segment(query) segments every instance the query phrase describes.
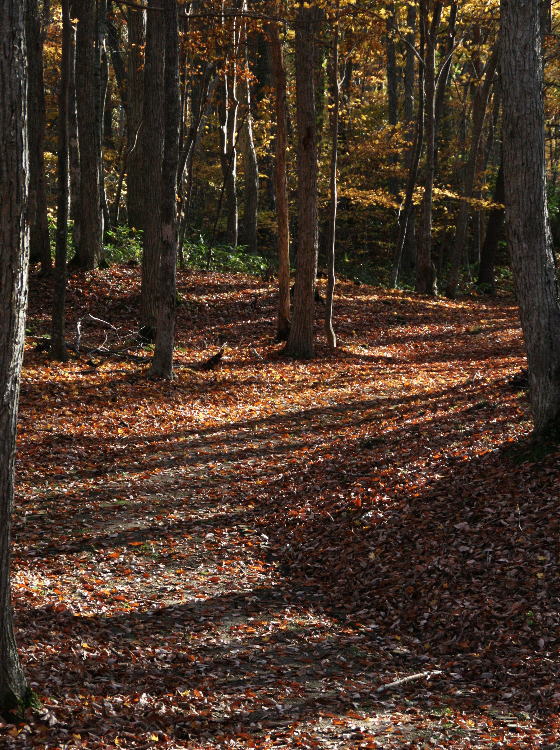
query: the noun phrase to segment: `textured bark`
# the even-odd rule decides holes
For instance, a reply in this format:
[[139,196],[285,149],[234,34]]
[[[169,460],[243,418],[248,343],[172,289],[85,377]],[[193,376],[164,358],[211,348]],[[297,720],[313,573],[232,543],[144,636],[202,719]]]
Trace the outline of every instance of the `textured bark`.
[[99,119],[99,73],[97,27],[97,5],[91,0],[74,0],[74,6],[78,19],[76,49],[76,92],[80,158],[80,195],[79,206],[80,228],[80,240],[74,261],[79,266],[86,269],[96,268],[101,257],[103,244],[103,217],[101,195],[101,145]]
[[68,216],[69,138],[68,115],[70,96],[70,71],[72,35],[69,7],[69,0],[62,0],[62,15],[63,25],[61,71],[59,94],[57,177],[57,190],[58,194],[54,294],[51,331],[51,356],[63,362],[67,357],[65,338],[65,304],[67,273],[67,248]]
[[[76,64],[76,31],[73,23],[72,30],[69,66],[70,74],[70,84],[68,119],[69,135],[69,165],[70,187],[70,217],[73,223],[73,233],[74,247],[78,248],[80,244],[80,171],[79,138],[77,115],[75,64]],[[75,17],[73,2],[71,2],[70,17]]]
[[[338,161],[338,142],[340,95],[338,75],[339,61],[339,33],[338,24],[336,22],[334,32],[332,46],[332,54],[329,66],[330,114],[331,144],[331,153],[329,183],[329,205],[327,259],[327,289],[325,307],[325,331],[328,345],[332,349],[336,348],[337,340],[333,325],[333,314],[334,294],[336,281],[335,266],[336,231],[338,195],[337,169]],[[337,2],[337,12],[339,7]]]
[[463,193],[456,225],[455,239],[450,256],[448,275],[445,292],[447,297],[452,298],[456,296],[461,263],[465,253],[469,221],[471,213],[471,200],[474,194],[483,128],[491,90],[495,75],[498,59],[498,50],[496,46],[487,64],[483,80],[475,89],[473,93],[472,120],[472,130],[470,150],[464,169],[464,176]]
[[128,40],[127,75],[127,100],[126,121],[127,143],[127,215],[129,228],[143,229],[144,214],[142,170],[144,166],[140,132],[142,120],[144,88],[144,56],[143,52],[145,40],[145,11],[129,8],[127,16]]
[[501,0],[501,78],[503,86],[503,150],[507,236],[510,249],[529,367],[530,393],[536,435],[558,439],[560,435],[560,308],[547,206],[544,133],[543,72],[539,8],[540,0]]
[[27,76],[24,25],[24,4],[18,0],[5,0],[0,5],[0,144],[0,304],[0,399],[2,405],[0,412],[0,713],[5,716],[20,709],[30,695],[18,657],[13,627],[10,579],[10,545],[13,498],[15,444],[21,366],[23,354],[27,289],[29,237],[26,219],[28,192],[28,149],[26,119],[26,80]]
[[164,127],[165,134],[161,184],[161,251],[158,293],[158,309],[154,356],[150,369],[150,376],[170,379],[173,374],[173,353],[175,333],[176,303],[177,227],[176,192],[179,157],[180,100],[178,68],[179,64],[178,21],[177,0],[163,0],[165,30]]
[[442,8],[442,2],[435,2],[432,14],[431,21],[429,17],[428,0],[421,0],[420,7],[420,14],[421,22],[427,29],[425,41],[424,68],[424,89],[425,93],[424,112],[424,125],[426,148],[426,158],[424,180],[424,192],[420,208],[418,224],[416,274],[415,290],[420,293],[432,295],[437,294],[437,285],[436,272],[432,259],[432,213],[433,191],[436,164],[435,159],[435,146],[436,112],[435,108],[436,90],[436,76],[435,55],[438,29],[440,24]]
[[[142,189],[146,204],[146,210],[143,215],[143,244],[140,317],[145,337],[152,340],[156,330],[159,266],[161,251],[161,183],[164,137],[163,107],[165,36],[165,30],[162,13],[155,10],[148,10],[147,17],[144,79],[143,123],[141,131],[141,138],[143,169],[142,174],[143,178]],[[158,0],[149,0],[148,9],[159,5]]]
[[316,6],[300,5],[296,21],[295,60],[296,74],[296,108],[297,112],[298,238],[293,317],[286,352],[295,357],[312,357],[314,353],[313,325],[314,321],[314,295],[317,266],[318,244],[317,154],[315,96],[314,85],[315,39],[318,15]]
[[268,27],[275,94],[275,120],[276,124],[274,177],[276,214],[278,241],[278,267],[279,297],[277,319],[277,340],[287,340],[290,328],[290,267],[289,222],[287,175],[288,124],[287,109],[287,91],[286,74],[279,28],[276,23],[270,23]]
[[32,262],[40,262],[42,273],[48,273],[51,267],[51,259],[48,222],[44,162],[45,114],[45,101],[43,77],[43,45],[41,24],[37,0],[27,0],[26,15],[26,41],[28,60],[28,125],[30,182],[29,208],[30,230],[30,257]]
[[[477,284],[479,288],[489,294],[495,294],[495,264],[500,240],[503,234],[504,216],[504,207],[495,207],[490,212],[488,219],[485,238],[481,251],[481,256]],[[493,196],[493,202],[499,204],[503,204],[505,199],[504,190],[504,184],[503,165],[501,162],[498,173]]]

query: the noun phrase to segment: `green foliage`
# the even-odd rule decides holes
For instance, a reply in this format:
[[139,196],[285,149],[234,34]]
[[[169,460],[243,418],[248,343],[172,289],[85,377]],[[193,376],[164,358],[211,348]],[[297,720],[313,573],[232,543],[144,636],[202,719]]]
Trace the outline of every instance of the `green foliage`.
[[142,235],[141,231],[131,229],[125,225],[119,225],[107,231],[105,240],[103,261],[105,265],[109,265],[133,261],[140,261],[142,253]]
[[197,240],[190,239],[186,241],[184,246],[185,262],[188,267],[197,270],[202,270],[243,273],[251,275],[262,275],[269,265],[267,259],[259,255],[249,254],[244,246],[238,246],[234,248],[228,245],[218,244],[211,245],[201,234]]

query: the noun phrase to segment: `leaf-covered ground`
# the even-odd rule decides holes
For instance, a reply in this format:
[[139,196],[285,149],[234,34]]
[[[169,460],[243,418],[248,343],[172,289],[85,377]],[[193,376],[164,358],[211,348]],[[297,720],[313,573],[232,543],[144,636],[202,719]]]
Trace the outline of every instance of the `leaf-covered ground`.
[[[34,347],[38,336],[49,332],[50,284],[33,278],[20,424],[13,581],[19,644],[28,676],[43,701],[43,713],[21,726],[0,726],[1,747],[80,748],[550,748],[560,747],[559,622],[559,452],[523,461],[510,449],[529,434],[527,394],[516,375],[524,365],[513,301],[468,298],[454,303],[340,283],[335,312],[341,349],[329,354],[320,333],[317,359],[309,362],[288,361],[274,342],[274,287],[242,276],[194,274],[180,277],[177,377],[171,384],[146,380],[146,349],[130,357],[83,356],[60,366]],[[73,276],[69,296],[69,339],[77,319],[90,313],[126,330],[134,330],[140,281],[136,267]],[[208,372],[195,367],[228,342],[220,368]],[[82,347],[103,343],[104,331],[84,322]]]

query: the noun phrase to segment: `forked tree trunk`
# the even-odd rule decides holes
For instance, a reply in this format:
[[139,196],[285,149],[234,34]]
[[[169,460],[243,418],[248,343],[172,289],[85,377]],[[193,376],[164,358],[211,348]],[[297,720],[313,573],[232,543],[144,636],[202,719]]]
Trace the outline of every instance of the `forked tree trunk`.
[[279,296],[277,320],[277,340],[287,340],[290,328],[290,260],[289,237],[289,220],[287,178],[288,120],[287,113],[287,91],[286,76],[279,27],[277,23],[273,22],[267,26],[270,42],[270,49],[275,91],[275,120],[276,124],[274,173],[276,214],[278,241],[278,268]]
[[543,67],[540,22],[540,0],[501,0],[501,72],[503,87],[503,149],[507,235],[514,269],[521,321],[527,351],[530,385],[530,393],[536,436],[558,439],[560,435],[560,307],[551,236],[548,218],[545,161],[543,91]]
[[27,76],[24,23],[24,4],[19,0],[5,0],[0,5],[0,134],[0,201],[0,321],[0,398],[2,405],[0,412],[0,713],[4,716],[14,713],[20,713],[30,694],[18,657],[13,626],[10,579],[10,545],[13,496],[15,443],[21,366],[23,354],[27,292],[29,236],[26,220],[28,193],[28,162],[26,82]]
[[300,4],[296,21],[295,60],[296,76],[297,141],[298,205],[298,241],[293,315],[291,328],[285,352],[295,357],[312,357],[314,353],[314,295],[317,266],[318,244],[317,154],[314,79],[315,44],[318,10],[316,6]]
[[179,154],[180,98],[178,68],[179,64],[178,21],[177,0],[164,0],[165,40],[164,114],[164,150],[161,183],[161,252],[158,294],[158,309],[154,356],[150,369],[150,376],[171,379],[173,372],[173,353],[175,333],[176,303],[177,227],[176,191]]
[[161,189],[164,131],[163,110],[165,31],[162,12],[154,9],[159,6],[159,0],[148,0],[144,78],[143,121],[141,132],[141,141],[143,168],[143,196],[151,196],[143,215],[143,243],[140,318],[144,337],[148,340],[154,340],[156,330],[159,269],[161,250]]

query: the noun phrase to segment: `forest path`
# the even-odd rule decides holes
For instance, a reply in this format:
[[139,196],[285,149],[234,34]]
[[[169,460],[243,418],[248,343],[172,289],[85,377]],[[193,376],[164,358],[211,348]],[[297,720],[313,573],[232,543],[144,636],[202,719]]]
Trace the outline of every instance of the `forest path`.
[[[558,478],[553,461],[540,467],[516,468],[502,454],[503,445],[528,433],[526,397],[508,382],[522,364],[514,312],[507,301],[439,303],[412,295],[341,285],[338,312],[342,349],[303,363],[284,359],[270,339],[275,299],[254,280],[208,275],[183,277],[177,379],[169,384],[145,380],[136,363],[104,362],[93,367],[74,361],[61,367],[30,351],[24,372],[15,549],[14,588],[19,640],[27,672],[52,715],[51,723],[2,730],[13,747],[117,748],[314,748],[495,747],[498,740],[514,747],[543,747],[550,730],[555,663],[557,538],[550,522]],[[76,300],[110,300],[115,310],[127,309],[131,271],[98,273],[74,291]],[[208,373],[192,367],[214,350],[219,336],[230,342],[221,368]],[[114,320],[115,313],[90,305],[88,311]],[[416,674],[422,676],[379,692],[382,686]],[[43,319],[36,310],[30,321],[40,334]]]

